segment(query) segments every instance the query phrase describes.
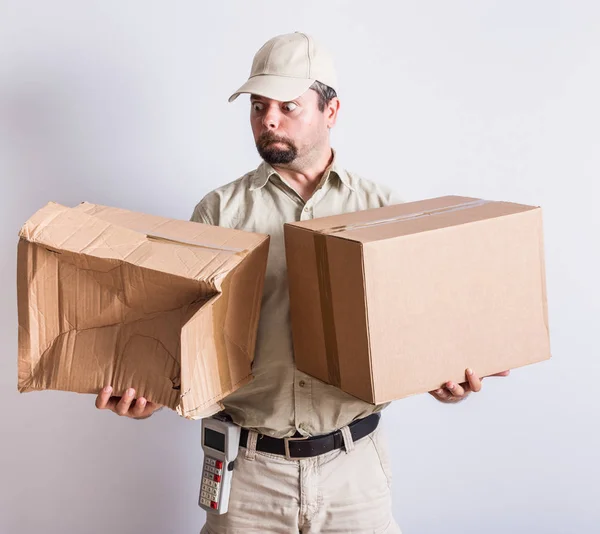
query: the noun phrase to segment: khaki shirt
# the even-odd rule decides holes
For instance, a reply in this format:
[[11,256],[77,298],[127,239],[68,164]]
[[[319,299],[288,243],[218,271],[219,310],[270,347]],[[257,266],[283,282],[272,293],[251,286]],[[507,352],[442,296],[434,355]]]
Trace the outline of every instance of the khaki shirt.
[[237,424],[274,437],[292,436],[296,431],[305,436],[316,435],[331,432],[383,408],[365,402],[296,369],[294,361],[289,313],[289,300],[283,230],[284,223],[305,220],[378,207],[400,202],[391,191],[343,169],[338,165],[334,152],[334,158],[310,200],[306,202],[270,165],[264,162],[255,170],[235,181],[207,194],[195,208],[191,221],[267,234],[271,236],[270,246],[253,369],[254,380],[230,395],[223,402],[226,410]]

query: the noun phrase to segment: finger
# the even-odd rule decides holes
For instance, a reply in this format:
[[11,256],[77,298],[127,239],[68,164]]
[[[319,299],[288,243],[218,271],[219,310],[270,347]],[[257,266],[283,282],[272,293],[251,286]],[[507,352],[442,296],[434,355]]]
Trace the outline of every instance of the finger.
[[151,401],[146,401],[146,405],[143,413],[143,417],[140,418],[146,418],[151,416],[152,415],[162,407],[163,406],[159,404]]
[[466,374],[467,380],[471,391],[478,392],[481,390],[482,385],[481,381],[478,376],[476,376],[472,369],[468,368],[466,371]]
[[106,408],[114,412],[116,412],[116,407],[118,403],[121,399],[121,397],[115,396],[111,396],[108,401]]
[[452,382],[448,382],[447,384],[446,382],[446,387],[449,391],[453,397],[461,398],[465,396],[466,392],[467,384],[459,384]]
[[134,417],[140,417],[145,415],[147,404],[147,400],[143,397],[139,397],[130,409],[130,414]]
[[159,409],[160,409],[162,405],[151,401],[147,401],[146,406],[146,411],[150,413],[153,413]]
[[96,398],[95,404],[97,409],[107,409],[112,390],[112,386],[108,385],[100,391]]
[[438,400],[444,402],[450,401],[452,397],[452,396],[449,391],[448,391],[444,388],[439,388],[439,389],[429,392]]
[[133,388],[129,388],[125,393],[116,406],[115,412],[121,416],[126,415],[130,408],[131,404],[134,399],[135,394],[135,390]]

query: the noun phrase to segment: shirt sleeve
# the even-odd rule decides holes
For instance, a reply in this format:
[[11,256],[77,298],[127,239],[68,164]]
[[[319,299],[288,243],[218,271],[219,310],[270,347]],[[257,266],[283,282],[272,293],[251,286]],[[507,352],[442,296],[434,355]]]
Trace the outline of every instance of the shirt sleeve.
[[219,224],[218,215],[218,210],[215,205],[215,193],[209,193],[195,206],[190,221],[216,226]]
[[381,201],[381,207],[387,206],[404,203],[405,202],[395,190],[391,188],[381,186],[382,192],[381,197],[380,195]]
[[390,205],[401,204],[405,202],[406,201],[402,198],[400,196],[395,190],[391,190],[386,200],[387,204],[385,205]]

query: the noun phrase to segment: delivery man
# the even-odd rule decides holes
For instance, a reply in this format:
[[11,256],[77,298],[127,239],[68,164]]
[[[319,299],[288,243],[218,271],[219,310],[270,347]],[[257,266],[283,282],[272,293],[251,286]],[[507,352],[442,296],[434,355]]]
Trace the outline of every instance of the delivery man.
[[[225,412],[243,429],[238,458],[235,463],[228,514],[208,516],[203,532],[215,534],[246,532],[283,533],[400,533],[392,516],[390,488],[391,474],[388,451],[379,426],[381,406],[371,405],[296,370],[292,348],[283,231],[284,223],[379,207],[398,201],[391,191],[344,169],[330,145],[330,130],[335,126],[340,107],[335,70],[330,54],[314,39],[300,32],[272,38],[255,55],[249,80],[228,99],[233,102],[242,92],[250,94],[250,123],[262,164],[241,178],[206,195],[194,209],[192,221],[268,234],[271,240],[253,372],[254,381],[224,399]],[[109,385],[97,396],[96,407],[139,420],[150,416],[159,406],[141,397],[136,399],[132,388],[122,397],[112,397]],[[467,369],[465,383],[447,382],[444,387],[430,393],[441,402],[454,403],[481,389],[481,380]]]

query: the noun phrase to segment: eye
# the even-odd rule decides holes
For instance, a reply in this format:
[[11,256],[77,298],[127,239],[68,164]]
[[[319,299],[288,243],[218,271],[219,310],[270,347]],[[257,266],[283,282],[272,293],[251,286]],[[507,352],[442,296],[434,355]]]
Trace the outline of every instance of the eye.
[[283,109],[288,112],[292,112],[293,111],[298,107],[296,103],[292,102],[284,102],[282,106]]
[[256,101],[254,102],[252,102],[251,105],[252,111],[257,112],[259,112],[263,110],[264,108],[264,104],[260,102]]

